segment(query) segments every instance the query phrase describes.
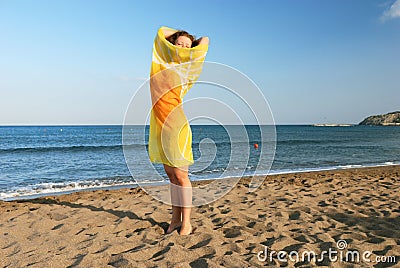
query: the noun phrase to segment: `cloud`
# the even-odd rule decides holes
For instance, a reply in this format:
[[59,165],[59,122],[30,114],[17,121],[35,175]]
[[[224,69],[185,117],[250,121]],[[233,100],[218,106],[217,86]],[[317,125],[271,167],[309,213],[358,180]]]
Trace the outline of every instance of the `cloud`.
[[381,21],[384,21],[382,22],[389,20],[389,19],[400,18],[400,0],[396,0],[388,9],[384,11],[383,15],[381,17]]

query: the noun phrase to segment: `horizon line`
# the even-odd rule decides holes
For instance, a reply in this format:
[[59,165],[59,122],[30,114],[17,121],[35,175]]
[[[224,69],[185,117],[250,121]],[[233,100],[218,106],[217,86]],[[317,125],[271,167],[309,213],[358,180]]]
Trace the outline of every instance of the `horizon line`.
[[[66,127],[71,126],[149,126],[149,124],[144,125],[140,124],[122,125],[124,124],[3,124],[5,125],[0,125],[0,127],[45,127],[43,126],[52,127],[56,127],[62,126]],[[285,123],[281,124],[242,124],[245,126],[258,126],[256,125],[265,126],[308,126],[339,125],[337,126],[344,125],[352,125],[350,126],[360,125],[357,123]],[[189,124],[192,126],[224,126],[225,125],[212,124]],[[240,124],[225,124],[226,127],[227,126],[243,126]]]

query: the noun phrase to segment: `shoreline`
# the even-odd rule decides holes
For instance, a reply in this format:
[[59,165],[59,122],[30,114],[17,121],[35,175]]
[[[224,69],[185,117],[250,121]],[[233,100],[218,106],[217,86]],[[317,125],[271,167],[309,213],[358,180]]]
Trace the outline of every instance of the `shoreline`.
[[[0,193],[0,201],[4,201],[7,202],[12,201],[36,199],[36,198],[56,196],[81,192],[103,190],[114,190],[141,187],[136,181],[124,183],[85,187],[79,186],[68,188],[69,187],[62,188],[58,191],[48,191],[48,189],[42,190],[42,192],[38,191],[31,193],[20,195],[14,192],[6,193]],[[326,171],[371,168],[393,166],[400,166],[400,162],[394,161],[396,162],[388,162],[377,164],[370,164],[358,165],[354,164],[313,168],[295,169],[271,171],[271,170],[266,174],[247,175],[218,178],[209,178],[197,180],[191,180],[192,183],[202,182],[207,183],[214,180],[224,180],[234,178],[247,178],[255,176],[259,177],[262,176],[268,177],[269,176],[302,173]],[[168,181],[157,181],[155,182],[145,182],[147,185],[156,186],[168,184]],[[75,183],[79,185],[79,182]]]
[[[177,232],[167,235],[163,234],[169,223],[171,210],[169,206],[155,200],[140,188],[90,191],[27,200],[0,202],[0,234],[2,238],[2,255],[0,267],[41,267],[45,266],[56,267],[78,266],[85,267],[170,267],[174,266],[183,267],[263,267],[267,264],[278,267],[284,264],[274,254],[268,262],[258,259],[257,254],[267,248],[276,252],[284,252],[313,250],[319,255],[330,248],[337,251],[338,241],[347,242],[347,250],[356,250],[361,253],[370,252],[369,259],[381,256],[392,257],[390,266],[399,265],[400,258],[400,166],[391,166],[308,172],[267,176],[261,187],[255,192],[248,192],[249,178],[242,178],[228,194],[211,203],[192,209],[192,225],[198,228],[194,234],[181,237]],[[298,265],[307,267],[324,265],[330,267],[354,266],[354,262],[333,261],[325,257],[305,261],[298,261]],[[366,262],[359,261],[359,266],[369,266]],[[289,267],[294,266],[294,262],[289,260]]]

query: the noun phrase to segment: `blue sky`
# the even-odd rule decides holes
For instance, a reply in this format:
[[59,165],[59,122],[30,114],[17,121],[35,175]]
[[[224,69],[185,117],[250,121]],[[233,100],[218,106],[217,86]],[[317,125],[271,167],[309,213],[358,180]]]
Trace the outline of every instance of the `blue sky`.
[[359,123],[365,116],[400,110],[400,0],[369,0],[235,1],[221,0],[196,2],[168,1],[75,1],[37,1],[0,0],[0,125],[39,124],[122,124],[129,101],[144,80],[149,74],[152,44],[157,29],[163,25],[186,30],[198,36],[208,35],[211,41],[207,60],[229,65],[248,75],[260,88],[268,100],[277,124],[342,123]]

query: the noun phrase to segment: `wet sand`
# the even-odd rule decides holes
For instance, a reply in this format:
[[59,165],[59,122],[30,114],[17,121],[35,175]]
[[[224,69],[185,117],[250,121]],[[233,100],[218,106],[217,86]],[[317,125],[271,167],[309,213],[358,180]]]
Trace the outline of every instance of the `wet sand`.
[[[155,200],[140,189],[102,190],[20,201],[0,202],[0,267],[216,267],[262,267],[266,265],[296,267],[324,266],[335,267],[397,267],[400,261],[400,166],[381,167],[300,173],[268,176],[261,187],[255,193],[248,192],[249,179],[244,178],[224,197],[210,204],[194,208],[192,214],[192,223],[197,229],[193,235],[181,236],[176,232],[168,235],[164,234],[170,218],[170,207]],[[358,262],[333,259],[319,256],[330,249],[343,253],[350,251],[371,252],[367,258],[373,262],[378,256],[395,256],[391,263],[368,263],[362,259]],[[278,251],[297,252],[313,251],[317,254],[316,258],[294,261],[286,257],[287,263],[278,258]],[[256,256],[267,247],[267,261],[261,260]],[[344,240],[347,245],[343,250],[338,249],[338,240]]]

